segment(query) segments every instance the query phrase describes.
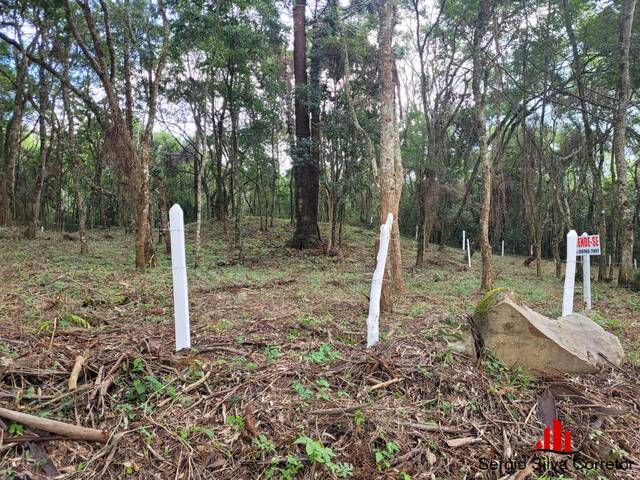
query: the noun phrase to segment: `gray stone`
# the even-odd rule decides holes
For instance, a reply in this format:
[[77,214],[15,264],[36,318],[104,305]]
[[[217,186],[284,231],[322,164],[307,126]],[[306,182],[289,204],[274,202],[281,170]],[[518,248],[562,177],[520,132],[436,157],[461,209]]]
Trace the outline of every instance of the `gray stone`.
[[485,349],[489,350],[504,364],[511,367],[520,366],[533,373],[551,374],[566,373],[595,373],[608,364],[601,356],[618,366],[624,358],[624,352],[617,337],[609,333],[585,315],[577,313],[555,319],[548,318],[532,310],[520,302],[511,291],[495,289],[489,292],[480,302],[474,314],[474,321],[477,327]]

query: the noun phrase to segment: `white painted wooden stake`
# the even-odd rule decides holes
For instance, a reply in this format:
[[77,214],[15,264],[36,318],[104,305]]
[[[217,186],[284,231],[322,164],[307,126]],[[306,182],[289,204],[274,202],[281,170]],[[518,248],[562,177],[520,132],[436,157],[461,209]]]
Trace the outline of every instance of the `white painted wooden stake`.
[[[590,261],[590,255],[582,255],[583,269],[583,297],[585,305],[585,310],[591,310],[592,306],[591,291],[591,284]],[[589,234],[585,232],[581,235],[588,238]]]
[[530,248],[530,256],[533,256],[533,245],[531,245]]
[[471,261],[470,246],[469,239],[466,239],[466,245],[468,261],[468,268],[471,269]]
[[501,256],[504,256],[504,240],[502,240],[501,247]]
[[634,258],[633,263],[634,261],[634,269],[638,270],[636,269],[638,269],[637,263],[637,259]]
[[463,230],[462,235],[462,248],[463,252],[465,249],[466,243],[465,237],[466,239],[466,232],[467,231]]
[[575,230],[571,230],[567,235],[567,248],[566,267],[564,287],[562,311],[562,316],[570,315],[573,311],[573,303],[575,280],[576,264],[577,234]]
[[611,263],[612,259],[610,254],[608,257],[608,266],[610,269],[611,265]]
[[417,242],[418,238],[419,227],[416,223],[415,232],[415,239]]
[[176,351],[189,348],[191,347],[190,337],[189,310],[187,281],[185,251],[183,212],[179,204],[174,204],[169,211],[170,226],[169,224],[171,244],[171,254],[173,281],[174,315],[175,319],[175,329]]
[[379,327],[380,305],[380,300],[389,243],[393,221],[393,217],[392,213],[388,213],[385,224],[380,225],[380,239],[376,267],[373,275],[370,294],[369,311],[367,322],[367,349],[377,344],[379,340]]

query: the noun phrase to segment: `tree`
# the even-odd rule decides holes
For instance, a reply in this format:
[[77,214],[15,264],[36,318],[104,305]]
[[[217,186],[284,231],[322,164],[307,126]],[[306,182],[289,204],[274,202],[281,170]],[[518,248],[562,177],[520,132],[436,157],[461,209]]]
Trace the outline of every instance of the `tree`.
[[390,241],[388,260],[382,291],[381,306],[382,310],[393,308],[393,294],[403,291],[404,285],[402,271],[402,264],[398,212],[403,183],[403,172],[396,114],[396,109],[393,42],[397,11],[397,4],[395,0],[389,0],[382,3],[380,10],[380,26],[378,37],[380,80],[380,126],[379,165],[377,182],[380,196],[379,215],[380,224],[385,223],[388,213],[392,213],[394,218]]
[[296,0],[293,8],[294,44],[295,108],[295,128],[296,138],[295,153],[293,159],[293,173],[296,228],[291,245],[296,248],[307,248],[315,245],[320,241],[319,230],[317,222],[319,186],[319,165],[315,163],[316,159],[312,154],[312,144],[309,111],[306,56],[305,0]]
[[628,168],[625,155],[625,143],[627,123],[627,113],[630,97],[630,52],[631,36],[636,0],[623,0],[620,14],[619,77],[617,91],[617,101],[613,125],[613,134],[612,147],[616,168],[616,201],[618,212],[620,234],[619,238],[620,246],[620,265],[618,275],[618,284],[625,285],[631,281],[634,238],[634,228],[633,207],[628,195],[627,188]]
[[489,239],[489,220],[491,204],[492,180],[492,169],[491,158],[487,149],[486,116],[485,112],[487,69],[485,59],[483,55],[484,41],[493,7],[493,0],[480,0],[479,8],[474,27],[472,51],[473,65],[472,89],[475,105],[474,111],[479,147],[479,162],[483,170],[483,180],[482,201],[480,215],[480,230],[479,241],[482,259],[481,289],[488,290],[492,288],[493,278],[491,259],[492,254]]

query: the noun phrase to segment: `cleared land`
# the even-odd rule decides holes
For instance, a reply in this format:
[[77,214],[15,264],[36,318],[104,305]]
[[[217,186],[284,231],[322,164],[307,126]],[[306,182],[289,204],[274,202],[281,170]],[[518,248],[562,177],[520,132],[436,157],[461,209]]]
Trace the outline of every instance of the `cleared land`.
[[[574,379],[535,379],[519,370],[510,370],[488,357],[477,359],[458,351],[454,346],[467,326],[467,316],[479,299],[479,256],[468,273],[462,251],[450,249],[441,254],[432,249],[427,269],[413,269],[413,241],[404,238],[405,291],[394,312],[381,318],[382,345],[370,352],[363,349],[368,294],[373,267],[374,231],[347,227],[341,255],[332,256],[283,248],[292,231],[284,222],[267,232],[260,232],[253,221],[245,227],[245,264],[234,266],[230,245],[218,224],[206,224],[203,268],[189,271],[193,351],[174,354],[170,259],[159,253],[159,267],[142,273],[132,268],[132,238],[115,231],[90,233],[91,254],[80,258],[76,243],[46,232],[36,241],[0,239],[0,406],[104,430],[112,435],[107,445],[66,440],[39,442],[45,453],[19,437],[33,437],[31,430],[7,421],[8,433],[17,440],[0,439],[0,476],[42,472],[47,455],[57,470],[71,478],[326,478],[351,474],[352,478],[472,478],[478,471],[487,479],[501,476],[480,469],[482,458],[500,460],[505,450],[526,461],[543,428],[536,416],[536,399],[552,381],[567,381],[584,392],[591,403],[624,409],[622,417],[599,414],[591,407],[564,400],[558,406],[559,416],[586,458],[610,460],[626,455],[640,462],[640,295],[606,284],[593,283],[594,319],[620,337],[629,357],[622,369]],[[521,256],[494,257],[498,275],[496,286],[513,288],[532,308],[554,317],[561,312],[561,281],[553,277],[553,263],[545,262],[543,280],[535,277],[535,267],[525,267]],[[637,471],[570,473],[563,478],[639,478]],[[68,391],[69,376],[77,355],[85,357],[76,392]],[[549,470],[547,478],[562,478]]]

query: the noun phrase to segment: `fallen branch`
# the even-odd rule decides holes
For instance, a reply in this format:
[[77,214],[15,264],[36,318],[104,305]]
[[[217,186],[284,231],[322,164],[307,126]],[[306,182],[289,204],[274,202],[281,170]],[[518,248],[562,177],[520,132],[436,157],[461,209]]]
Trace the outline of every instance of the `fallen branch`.
[[89,441],[95,441],[104,443],[108,440],[106,433],[100,430],[83,427],[19,412],[0,407],[0,417],[37,429],[75,439]]
[[80,355],[76,356],[74,365],[68,381],[68,388],[71,392],[77,388],[77,384],[78,378],[82,368],[84,361],[84,357]]

